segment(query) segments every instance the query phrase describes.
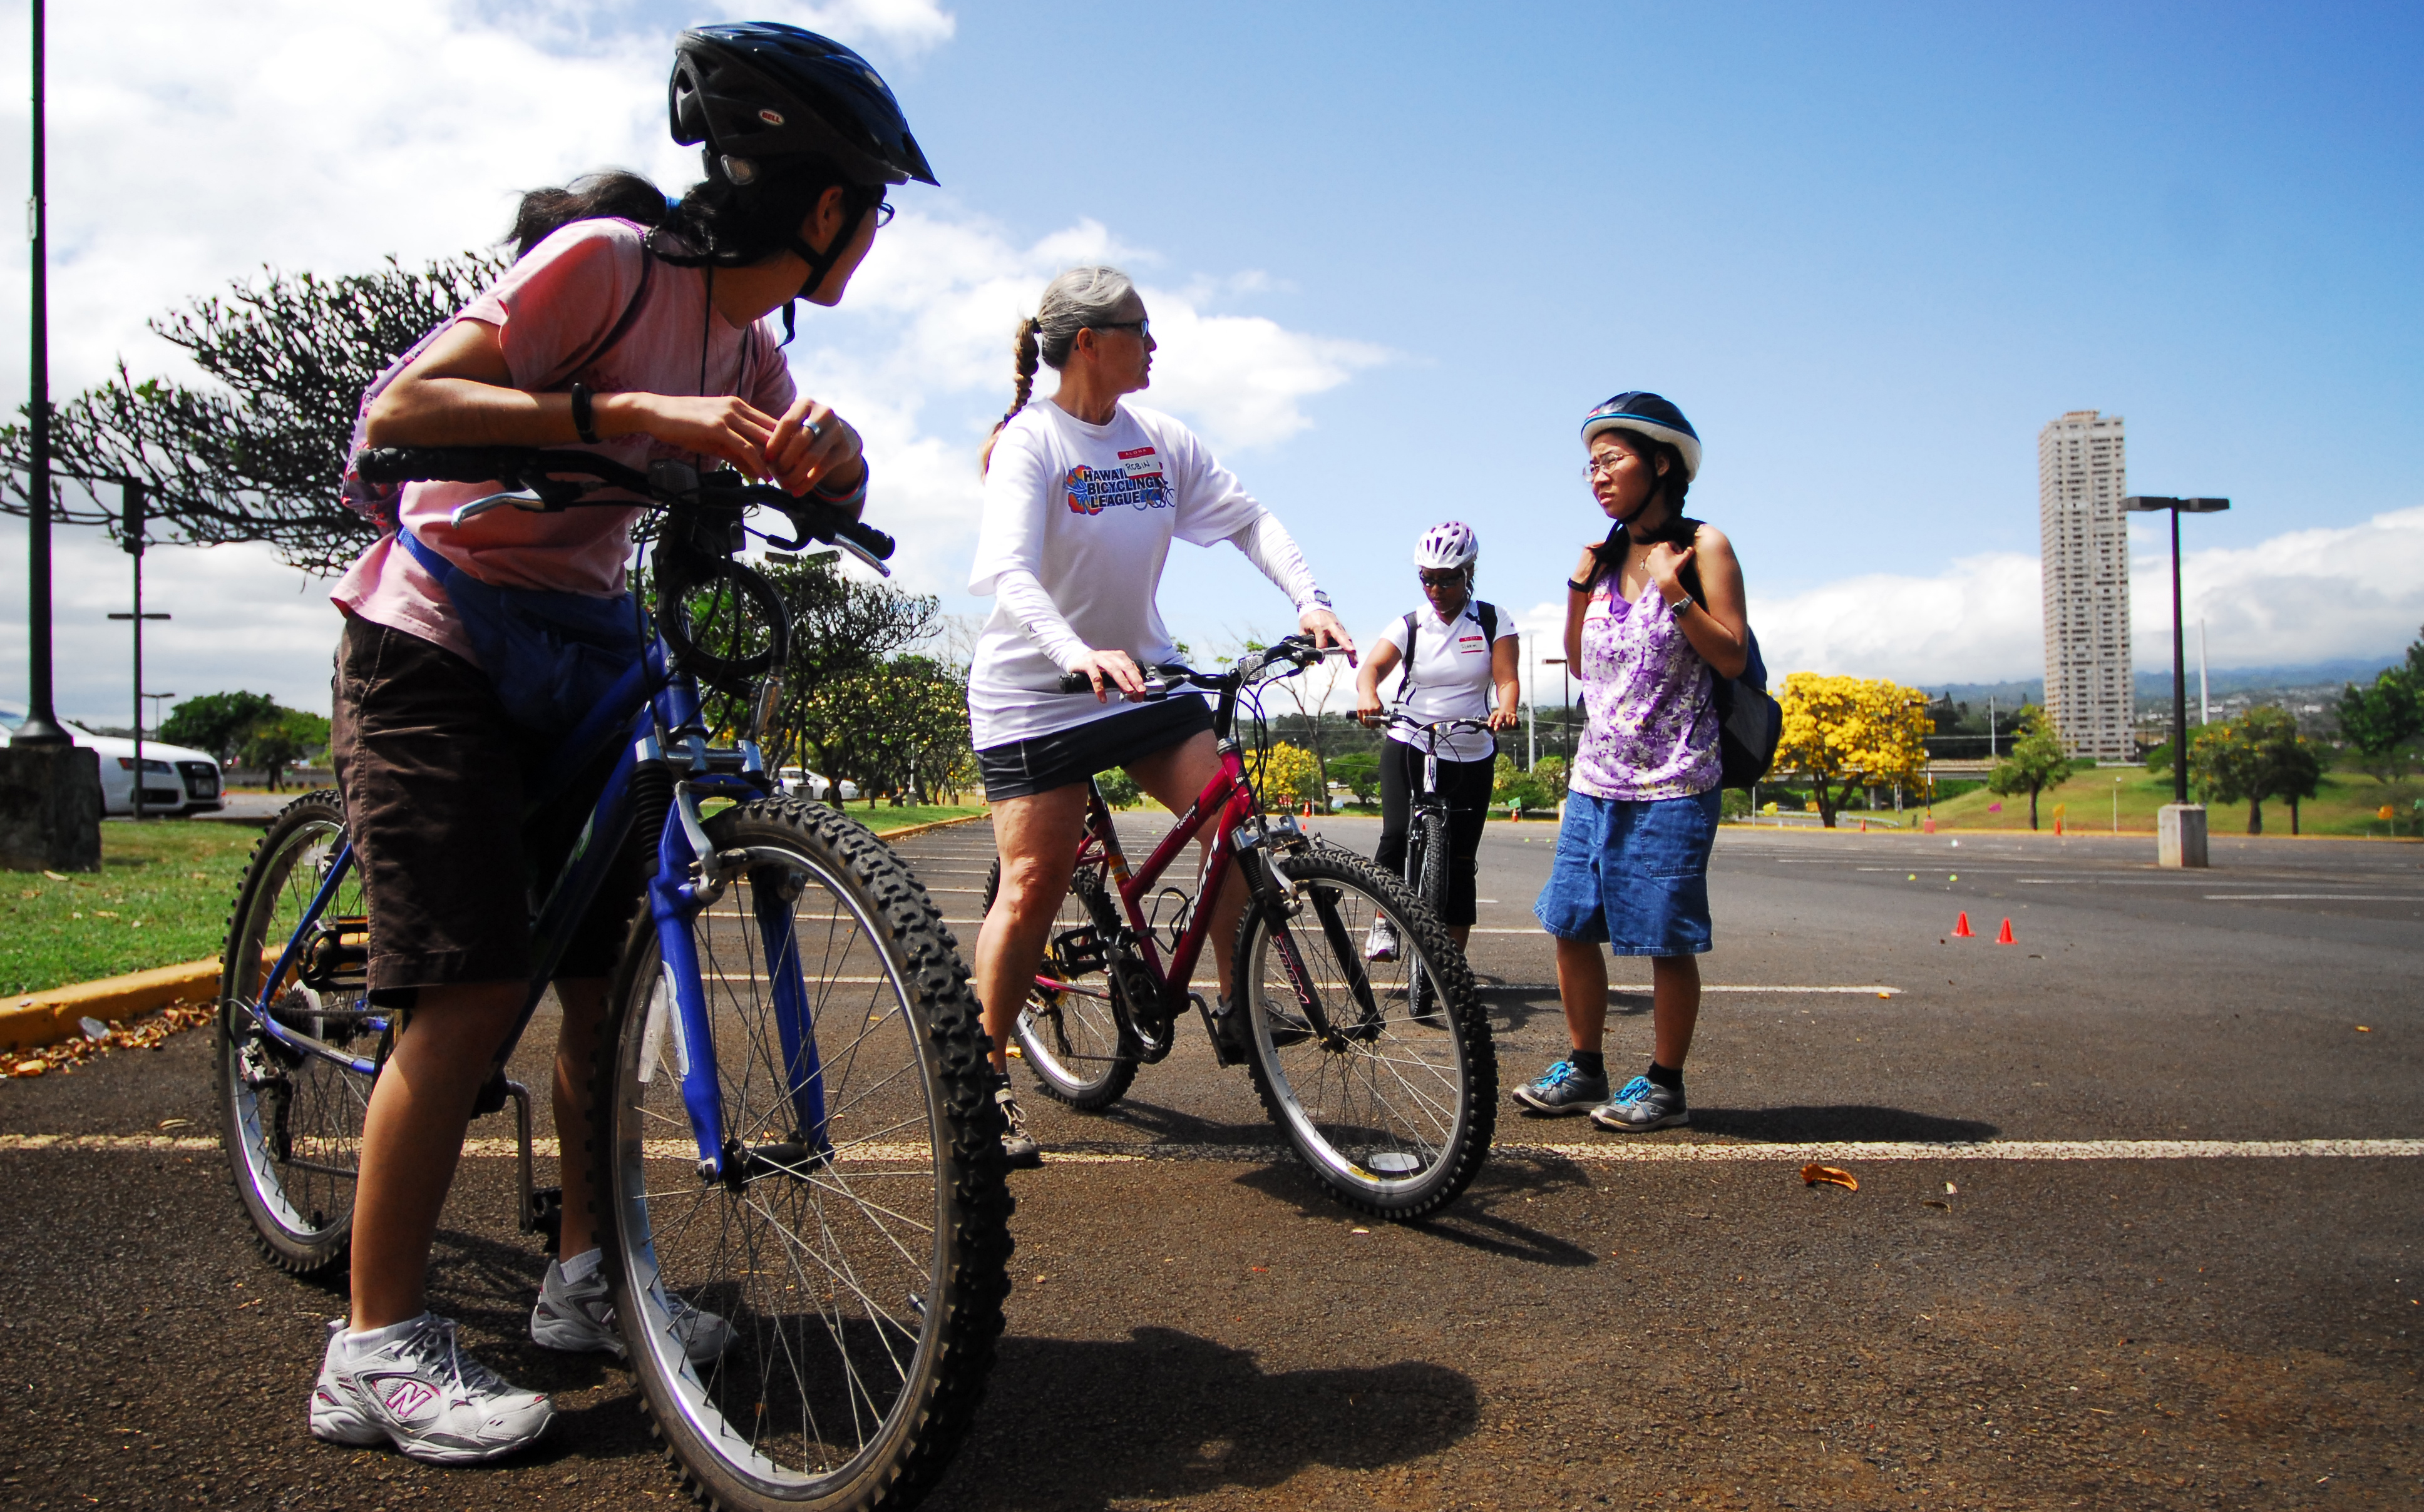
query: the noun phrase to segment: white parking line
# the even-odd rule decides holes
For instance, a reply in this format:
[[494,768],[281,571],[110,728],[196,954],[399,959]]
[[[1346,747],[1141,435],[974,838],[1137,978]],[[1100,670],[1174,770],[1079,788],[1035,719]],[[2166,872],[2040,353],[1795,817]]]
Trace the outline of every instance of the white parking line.
[[2424,903],[2424,894],[2368,895],[2336,893],[2244,893],[2241,894],[2207,894],[2202,896],[2209,900],[2377,900]]

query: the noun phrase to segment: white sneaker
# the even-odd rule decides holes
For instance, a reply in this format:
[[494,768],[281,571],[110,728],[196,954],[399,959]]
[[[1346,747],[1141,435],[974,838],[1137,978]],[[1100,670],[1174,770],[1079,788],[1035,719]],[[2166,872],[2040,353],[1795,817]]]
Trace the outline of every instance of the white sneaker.
[[332,1321],[324,1363],[311,1401],[310,1426],[316,1438],[359,1447],[390,1442],[408,1457],[438,1464],[476,1463],[497,1458],[538,1440],[553,1418],[552,1405],[547,1394],[518,1389],[459,1349],[454,1321],[425,1313],[383,1344],[364,1348],[348,1340],[343,1318]]
[[1365,960],[1373,962],[1394,962],[1398,957],[1399,938],[1394,924],[1384,916],[1376,916],[1370,926],[1364,949]]
[[[627,1356],[627,1346],[620,1335],[602,1265],[579,1281],[566,1280],[561,1262],[550,1261],[529,1329],[534,1342],[546,1348],[573,1353],[610,1353],[619,1360]],[[718,1314],[694,1307],[678,1297],[671,1297],[672,1330],[693,1364],[709,1364],[727,1351],[735,1336],[731,1325]]]

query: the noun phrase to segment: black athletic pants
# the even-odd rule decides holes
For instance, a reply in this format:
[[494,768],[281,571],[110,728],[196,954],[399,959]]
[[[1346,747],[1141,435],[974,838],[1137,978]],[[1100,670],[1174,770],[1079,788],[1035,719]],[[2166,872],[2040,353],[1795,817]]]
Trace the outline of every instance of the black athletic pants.
[[[1459,762],[1440,759],[1438,788],[1449,805],[1450,853],[1442,922],[1451,925],[1472,925],[1476,919],[1476,858],[1493,783],[1494,760]],[[1412,797],[1422,788],[1424,756],[1406,741],[1383,740],[1380,766],[1384,830],[1374,861],[1392,875],[1403,875]]]

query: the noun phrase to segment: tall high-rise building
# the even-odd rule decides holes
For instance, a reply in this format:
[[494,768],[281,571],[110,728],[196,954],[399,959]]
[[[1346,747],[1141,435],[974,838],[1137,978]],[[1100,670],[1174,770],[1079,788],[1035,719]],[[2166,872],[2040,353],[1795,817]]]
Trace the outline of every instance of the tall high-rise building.
[[2046,708],[2067,754],[2080,759],[2133,760],[2129,545],[2122,501],[2127,492],[2123,420],[2091,410],[2068,412],[2045,426],[2039,436],[2042,596],[2046,664]]

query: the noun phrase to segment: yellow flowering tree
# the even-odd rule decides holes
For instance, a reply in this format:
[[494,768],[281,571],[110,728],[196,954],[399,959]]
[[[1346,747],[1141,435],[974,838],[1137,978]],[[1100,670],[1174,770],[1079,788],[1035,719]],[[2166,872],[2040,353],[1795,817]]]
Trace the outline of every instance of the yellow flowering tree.
[[1833,828],[1839,812],[1858,788],[1901,783],[1916,785],[1927,762],[1923,738],[1933,730],[1924,692],[1888,680],[1794,673],[1786,676],[1779,698],[1783,713],[1781,738],[1774,767],[1780,773],[1792,770],[1809,778],[1823,824]]
[[1266,804],[1285,807],[1303,801],[1324,802],[1321,765],[1314,754],[1288,741],[1274,741],[1258,761],[1250,756],[1247,769]]

